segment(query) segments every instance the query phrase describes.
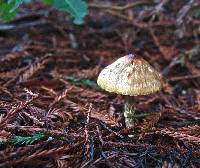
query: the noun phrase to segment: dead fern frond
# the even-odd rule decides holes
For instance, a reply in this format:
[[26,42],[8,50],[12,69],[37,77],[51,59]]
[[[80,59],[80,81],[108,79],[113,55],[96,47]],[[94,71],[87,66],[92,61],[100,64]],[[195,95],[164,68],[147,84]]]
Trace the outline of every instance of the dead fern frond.
[[46,117],[46,118],[51,119],[51,120],[56,122],[57,121],[59,120],[60,121],[64,124],[66,124],[64,125],[68,124],[69,120],[72,120],[73,119],[73,115],[72,117],[71,113],[70,113],[65,110],[61,109],[57,109],[53,108],[55,109],[50,109],[47,114]]
[[52,89],[45,86],[43,86],[40,88],[46,91],[47,91],[48,94],[53,97],[57,96],[57,93]]
[[88,109],[84,107],[68,99],[64,99],[66,100],[63,100],[67,107],[69,108],[74,112],[84,112],[84,114],[87,110]]
[[3,130],[1,131],[0,132],[0,144],[6,142],[11,135],[10,133],[4,130]]
[[4,114],[1,114],[0,117],[0,123],[1,123],[4,117]]
[[25,82],[30,78],[38,71],[44,68],[45,64],[50,61],[49,57],[48,56],[44,56],[46,57],[43,57],[34,63],[28,66],[25,71],[21,74],[20,75],[18,78],[18,82],[21,83]]
[[187,142],[193,144],[200,145],[200,137],[194,135],[190,135],[181,131],[177,131],[176,129],[170,128],[167,128],[163,129],[159,129],[155,130],[154,134],[155,133],[156,134],[160,134],[160,135],[172,137],[172,138],[180,140],[184,142]]
[[23,69],[24,71],[24,67],[22,68],[17,68],[10,71],[4,72],[0,72],[0,78],[3,80],[7,80],[11,78],[16,77]]
[[36,117],[24,111],[23,114],[27,117],[31,119],[35,125],[44,126],[44,122],[42,122]]
[[104,102],[105,100],[108,96],[100,92],[94,91],[87,89],[82,89],[79,93],[80,97],[89,99],[93,102]]
[[107,97],[109,96],[107,95],[102,93],[95,90],[88,89],[86,88],[84,89],[80,87],[78,87],[62,79],[58,79],[63,83],[64,83],[66,88],[70,88],[69,90],[69,94],[78,94],[81,98],[85,98],[89,99],[93,102],[104,102]]
[[0,59],[0,62],[1,64],[7,61],[7,62],[15,60],[19,58],[25,57],[29,55],[31,55],[26,51],[19,51],[21,52],[16,52],[7,54],[3,57]]
[[110,127],[115,127],[115,126],[119,127],[120,125],[116,120],[109,116],[108,111],[99,111],[95,109],[93,109],[91,115],[91,117],[97,119],[106,124],[112,126]]
[[146,132],[151,130],[158,122],[160,119],[162,115],[162,113],[160,112],[158,113],[152,113],[151,115],[147,116],[145,120],[142,124],[141,129],[141,133],[139,137],[140,140],[143,136],[144,136]]
[[94,68],[86,69],[83,70],[77,74],[79,76],[84,78],[91,79],[96,78],[99,72],[100,72],[100,67],[101,69],[100,65],[95,66]]
[[89,126],[88,126],[90,122],[91,112],[92,108],[92,104],[91,103],[88,110],[87,119],[85,125],[84,131],[85,133],[85,143],[84,143],[86,147],[85,155],[87,159],[90,159],[90,153],[89,155],[90,148],[90,144],[91,142],[90,137]]
[[14,96],[12,94],[6,87],[0,86],[0,94],[1,92],[5,93],[11,97]]
[[12,107],[5,117],[1,118],[0,127],[0,129],[3,129],[10,120],[14,117],[16,116],[14,115],[18,112],[19,112],[28,106],[31,102],[35,100],[39,95],[31,92],[32,91],[27,91],[27,93],[31,95],[31,98],[27,98],[27,100],[23,102],[24,101],[19,102],[19,103]]
[[[4,157],[1,157],[0,162],[0,167],[8,167],[17,165],[24,164],[30,161],[33,161],[38,158],[42,158],[50,156],[54,156],[55,154],[59,154],[66,153],[71,150],[77,148],[82,145],[83,145],[84,141],[80,141],[73,144],[65,146],[51,148],[49,149],[44,149],[43,146],[39,145],[38,144],[36,149],[35,146],[33,150],[33,147],[21,148],[18,149],[17,152],[10,152],[9,150],[9,155],[4,155]],[[29,155],[26,154],[29,153]],[[11,159],[14,158],[16,159]],[[3,162],[1,161],[4,160]],[[21,157],[18,157],[19,156]]]
[[7,73],[3,76],[8,75],[6,78],[8,77],[12,78],[10,79],[5,83],[2,85],[5,87],[7,87],[16,82],[18,78],[20,75],[21,74],[26,70],[26,67],[22,67],[24,68],[16,69],[15,70],[10,72],[5,72]]
[[198,137],[200,138],[200,126],[198,125],[192,125],[190,126],[179,128],[177,130],[183,133]]
[[66,88],[62,93],[56,96],[54,100],[49,106],[51,108],[53,105],[57,103],[61,100],[66,97],[68,91]]
[[198,111],[200,111],[200,90],[196,90],[196,95],[197,103]]
[[8,81],[4,84],[5,87],[9,86],[13,83],[16,82],[20,83],[25,82],[35,74],[35,73],[44,68],[45,64],[50,61],[50,59],[49,55],[47,55],[38,60],[34,63],[25,67],[26,68],[21,68],[19,71],[19,72],[15,77]]

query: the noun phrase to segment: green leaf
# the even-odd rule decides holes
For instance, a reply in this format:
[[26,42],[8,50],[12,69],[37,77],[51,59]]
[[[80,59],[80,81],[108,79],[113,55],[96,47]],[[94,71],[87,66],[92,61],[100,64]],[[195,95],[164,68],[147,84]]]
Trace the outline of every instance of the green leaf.
[[40,133],[32,133],[28,136],[16,136],[12,139],[11,140],[10,142],[14,144],[26,144],[24,145],[32,144],[36,141],[40,140],[46,136],[44,134],[39,132]]
[[6,143],[8,142],[4,140],[0,140],[0,145],[8,144]]
[[83,19],[88,13],[88,8],[87,4],[84,1],[80,0],[54,0],[54,5],[58,10],[62,11],[66,11],[70,13],[74,18],[74,23],[77,24],[81,24],[83,23]]
[[13,0],[3,1],[1,0],[0,3],[0,21],[5,21],[9,20],[13,18],[17,12],[18,7],[22,4],[23,1],[21,0]]
[[[61,11],[69,12],[71,16],[75,17],[74,18],[74,23],[77,24],[81,24],[84,22],[84,18],[88,13],[88,7],[85,1],[81,0],[42,0],[43,3],[48,5],[52,5],[56,8]],[[19,7],[22,3],[28,1],[26,0],[0,0],[0,21],[7,21],[13,18],[17,12],[17,11]]]
[[199,8],[195,10],[193,14],[196,18],[199,18],[200,16],[200,8]]
[[22,3],[24,1],[20,0],[10,0],[7,2],[13,4],[12,9],[11,7],[10,12],[12,12],[16,10]]
[[93,81],[88,79],[82,79],[78,77],[74,76],[66,76],[64,77],[63,78],[63,79],[71,83],[72,83],[77,86],[84,86],[97,89],[98,88],[98,84],[97,86],[96,82]]
[[42,2],[46,5],[50,5],[54,4],[54,0],[42,0]]

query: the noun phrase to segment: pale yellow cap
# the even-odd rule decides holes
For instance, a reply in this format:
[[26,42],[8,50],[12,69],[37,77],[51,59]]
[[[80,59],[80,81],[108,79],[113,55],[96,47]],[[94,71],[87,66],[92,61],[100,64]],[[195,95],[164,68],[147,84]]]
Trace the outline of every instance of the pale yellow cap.
[[161,76],[147,61],[140,57],[130,54],[128,55],[120,58],[114,62],[103,69],[99,75],[97,81],[98,85],[103,89],[109,92],[113,92],[118,94],[125,95],[135,96],[140,95],[145,95],[158,91],[162,88],[162,81]]

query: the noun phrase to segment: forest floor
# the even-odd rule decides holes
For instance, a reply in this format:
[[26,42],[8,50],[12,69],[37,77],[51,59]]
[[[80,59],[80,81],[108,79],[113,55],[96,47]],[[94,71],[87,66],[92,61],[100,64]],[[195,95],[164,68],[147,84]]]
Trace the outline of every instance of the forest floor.
[[[83,26],[74,25],[67,15],[50,8],[45,7],[38,3],[31,6],[27,5],[22,8],[18,16],[10,22],[0,24],[0,161],[0,167],[12,167],[17,168],[28,167],[37,168],[41,167],[52,168],[57,167],[61,168],[68,167],[120,167],[124,168],[133,167],[160,167],[164,168],[193,167],[200,167],[200,54],[199,25],[200,21],[198,17],[191,19],[191,11],[188,15],[186,10],[189,5],[179,1],[167,2],[163,1],[163,3],[152,5],[146,8],[135,6],[135,10],[116,11],[111,8],[101,9],[91,5],[91,10]],[[124,100],[123,96],[106,92],[100,89],[96,83],[99,72],[106,66],[118,58],[131,53],[135,53],[142,56],[162,74],[164,85],[162,91],[146,96],[135,97],[137,110],[148,113],[147,117],[136,121],[135,127],[125,128],[123,113]],[[166,10],[171,11],[167,15]]]

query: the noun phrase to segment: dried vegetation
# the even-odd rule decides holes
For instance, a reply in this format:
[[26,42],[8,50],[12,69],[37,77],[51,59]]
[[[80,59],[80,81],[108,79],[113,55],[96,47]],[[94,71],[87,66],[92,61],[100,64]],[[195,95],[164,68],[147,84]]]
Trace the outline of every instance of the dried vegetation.
[[[96,5],[90,1],[90,15],[86,20],[85,25],[79,27],[69,23],[69,18],[62,13],[58,13],[52,9],[48,9],[36,3],[34,7],[24,6],[24,13],[8,24],[0,24],[5,27],[0,32],[0,140],[0,167],[44,167],[48,168],[81,167],[161,167],[165,168],[174,167],[199,167],[200,163],[200,61],[199,39],[200,35],[199,29],[200,19],[193,14],[200,5],[198,0],[186,0],[182,1],[164,0],[157,3],[143,0],[139,3],[129,3],[122,0],[122,5],[129,4],[121,8],[117,7],[121,3],[107,1],[107,5]],[[102,68],[117,58],[130,52],[134,52],[143,56],[163,74],[164,86],[162,92],[148,96],[137,98],[137,109],[150,114],[147,118],[139,120],[133,128],[125,128],[122,115],[123,105],[123,96],[107,93],[99,89],[96,83],[97,75]],[[34,12],[26,13],[26,8],[32,8]]]

